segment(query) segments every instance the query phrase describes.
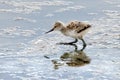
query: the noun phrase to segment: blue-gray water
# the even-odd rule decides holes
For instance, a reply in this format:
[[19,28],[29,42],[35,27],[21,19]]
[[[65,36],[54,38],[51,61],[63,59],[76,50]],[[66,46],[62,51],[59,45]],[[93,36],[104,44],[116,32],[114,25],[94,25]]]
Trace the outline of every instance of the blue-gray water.
[[[82,0],[37,0],[0,0],[0,80],[120,80],[120,0],[94,0],[90,1]],[[84,38],[88,45],[82,53],[80,50],[82,46],[81,40],[76,44],[78,49],[75,52],[75,46],[65,45],[55,45],[59,42],[72,41],[73,39],[63,36],[60,32],[55,32],[48,34],[43,34],[50,29],[55,21],[62,21],[66,23],[73,20],[84,21],[90,23],[92,26],[91,30],[88,32]],[[81,55],[76,54],[80,53]],[[64,56],[64,60],[62,59]]]

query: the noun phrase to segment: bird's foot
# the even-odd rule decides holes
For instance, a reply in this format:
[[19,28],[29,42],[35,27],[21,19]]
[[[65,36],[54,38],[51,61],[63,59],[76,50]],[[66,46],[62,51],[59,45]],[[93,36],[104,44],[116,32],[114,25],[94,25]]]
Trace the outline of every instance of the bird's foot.
[[83,51],[86,47],[88,45],[85,44],[83,44],[83,48],[80,50]]
[[84,44],[83,43],[83,47],[86,47],[88,45]]
[[56,44],[60,45],[73,45],[73,43],[67,43],[66,43],[61,42]]

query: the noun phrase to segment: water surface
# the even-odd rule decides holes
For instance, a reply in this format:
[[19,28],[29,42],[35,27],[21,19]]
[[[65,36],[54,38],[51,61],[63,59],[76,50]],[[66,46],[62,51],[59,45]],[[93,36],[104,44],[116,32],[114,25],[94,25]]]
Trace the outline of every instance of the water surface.
[[[76,0],[78,1],[68,0],[35,0],[37,1],[31,0],[0,0],[0,80],[57,80],[114,80],[120,80],[120,42],[120,0],[105,0],[97,1],[99,0],[88,1]],[[84,38],[87,44],[87,48],[82,51],[79,50],[82,48],[82,43],[80,40],[75,46],[67,45],[56,45],[56,43],[66,41],[72,41],[73,39],[63,36],[60,32],[55,32],[48,34],[43,34],[51,28],[54,22],[59,20],[66,23],[72,20],[76,20],[88,22],[92,25],[92,28]],[[74,48],[77,47],[77,49]]]

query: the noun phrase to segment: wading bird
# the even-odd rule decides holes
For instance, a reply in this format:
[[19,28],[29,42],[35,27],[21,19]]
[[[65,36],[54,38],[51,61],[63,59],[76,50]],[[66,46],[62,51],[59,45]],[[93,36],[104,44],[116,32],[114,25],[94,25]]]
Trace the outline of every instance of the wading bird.
[[83,48],[87,47],[86,46],[86,44],[83,38],[83,37],[88,31],[91,27],[91,25],[90,24],[78,21],[73,21],[69,22],[66,26],[63,22],[59,21],[57,23],[56,21],[52,29],[45,33],[48,33],[54,31],[59,31],[65,35],[66,36],[67,36],[71,37],[75,39],[75,41],[67,43],[59,43],[62,44],[72,44],[78,42],[78,38],[80,40],[82,40],[83,44]]

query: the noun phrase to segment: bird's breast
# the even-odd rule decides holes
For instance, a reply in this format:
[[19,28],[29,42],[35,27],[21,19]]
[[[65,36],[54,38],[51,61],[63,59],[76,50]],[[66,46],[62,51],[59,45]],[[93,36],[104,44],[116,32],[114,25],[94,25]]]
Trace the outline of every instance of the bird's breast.
[[78,38],[79,35],[73,30],[69,31],[68,31],[64,34],[67,36],[75,38]]

